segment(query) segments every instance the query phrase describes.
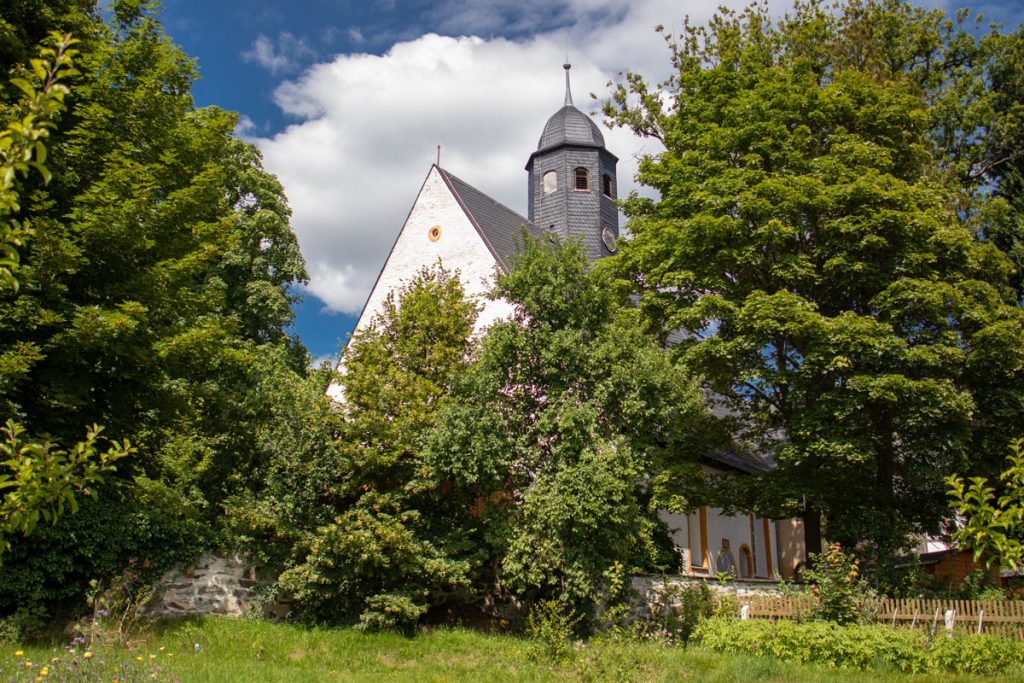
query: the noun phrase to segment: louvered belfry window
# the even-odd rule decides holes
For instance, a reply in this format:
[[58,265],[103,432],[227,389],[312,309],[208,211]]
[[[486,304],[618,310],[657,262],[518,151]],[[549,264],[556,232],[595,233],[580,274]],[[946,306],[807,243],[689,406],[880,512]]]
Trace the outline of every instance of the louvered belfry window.
[[580,191],[584,191],[588,190],[588,173],[586,168],[579,167],[574,170],[574,189]]

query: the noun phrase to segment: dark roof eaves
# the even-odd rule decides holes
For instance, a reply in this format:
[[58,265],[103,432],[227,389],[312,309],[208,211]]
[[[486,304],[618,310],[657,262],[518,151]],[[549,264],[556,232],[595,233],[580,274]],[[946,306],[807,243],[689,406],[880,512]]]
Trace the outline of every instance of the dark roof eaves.
[[616,163],[620,159],[614,154],[607,150],[606,146],[595,143],[569,142],[561,142],[557,144],[538,149],[531,154],[525,167],[528,170],[533,161],[536,156],[560,149],[564,148],[569,149],[596,149],[609,155]]

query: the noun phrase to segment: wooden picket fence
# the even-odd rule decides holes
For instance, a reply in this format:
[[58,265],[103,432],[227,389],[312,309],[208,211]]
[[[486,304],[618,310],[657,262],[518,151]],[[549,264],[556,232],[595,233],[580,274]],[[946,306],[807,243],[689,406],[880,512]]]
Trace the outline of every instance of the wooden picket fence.
[[[1024,641],[1024,600],[991,601],[926,599],[878,599],[866,601],[865,611],[872,615],[874,622],[906,627],[926,629],[931,633],[942,633],[947,627],[947,616],[953,631],[971,633],[981,632]],[[798,618],[811,613],[815,605],[814,598],[809,596],[780,596],[759,595],[738,597],[741,608],[746,604],[748,617],[774,620]]]

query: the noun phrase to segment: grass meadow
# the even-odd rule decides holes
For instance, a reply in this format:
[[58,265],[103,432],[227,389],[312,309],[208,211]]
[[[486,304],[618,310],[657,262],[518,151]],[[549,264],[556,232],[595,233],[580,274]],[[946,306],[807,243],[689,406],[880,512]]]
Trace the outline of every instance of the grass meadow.
[[[657,643],[598,638],[560,658],[551,658],[536,641],[507,635],[488,634],[464,629],[429,629],[410,637],[393,634],[366,634],[350,629],[311,628],[290,624],[218,618],[163,622],[129,651],[117,648],[70,652],[57,644],[11,645],[0,659],[0,681],[155,681],[261,683],[265,681],[295,682],[326,681],[484,681],[488,682],[579,681],[611,682],[646,681],[796,682],[939,681],[984,681],[982,677],[927,674],[915,676],[886,672],[860,672],[791,664],[767,658],[717,654],[698,648],[669,647]],[[1005,679],[1024,682],[1024,675]]]

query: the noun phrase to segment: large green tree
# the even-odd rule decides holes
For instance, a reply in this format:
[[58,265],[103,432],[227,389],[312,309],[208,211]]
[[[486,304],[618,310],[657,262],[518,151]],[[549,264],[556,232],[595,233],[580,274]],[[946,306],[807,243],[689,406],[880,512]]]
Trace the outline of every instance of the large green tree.
[[508,273],[499,276],[493,295],[510,303],[515,309],[511,319],[490,327],[474,362],[456,383],[452,400],[443,408],[426,445],[428,462],[450,485],[452,502],[476,510],[484,525],[487,556],[476,572],[478,585],[499,588],[528,599],[556,599],[586,618],[603,595],[609,571],[675,567],[676,562],[665,533],[652,504],[652,479],[668,466],[694,461],[703,450],[703,406],[696,382],[672,364],[655,338],[642,331],[638,312],[604,274],[593,271],[577,244],[556,246],[529,242]]
[[[196,74],[196,65],[165,36],[151,2],[124,0],[112,3],[110,24],[105,26],[92,3],[68,2],[58,5],[18,0],[2,9],[2,55],[14,59],[47,16],[80,38],[79,74],[48,142],[50,182],[27,178],[17,219],[29,219],[34,233],[20,254],[19,292],[0,292],[0,414],[22,421],[31,432],[67,443],[80,439],[82,424],[104,424],[111,438],[132,440],[139,454],[120,470],[103,502],[87,501],[81,514],[16,546],[0,580],[0,593],[7,604],[46,596],[72,599],[92,577],[110,575],[129,563],[154,568],[170,558],[197,551],[228,495],[258,484],[266,454],[256,447],[257,435],[271,417],[266,388],[305,371],[305,352],[284,332],[291,319],[289,287],[306,278],[280,183],[262,169],[258,150],[232,136],[237,116],[213,107],[196,108],[189,91]],[[34,78],[18,62],[2,63],[7,75]],[[2,102],[3,114],[19,113],[14,95]]]
[[954,116],[956,98],[973,104],[974,77],[957,80],[977,58],[979,43],[940,15],[895,2],[844,2],[832,13],[816,3],[797,3],[791,15],[774,25],[762,6],[718,14],[706,27],[689,27],[669,41],[675,73],[657,91],[633,73],[616,89],[606,110],[613,123],[661,140],[666,151],[642,159],[638,179],[659,192],[658,200],[633,196],[624,203],[631,235],[612,267],[635,286],[648,323],[656,329],[692,331],[673,351],[685,366],[705,374],[708,387],[729,407],[738,438],[775,455],[776,470],[752,486],[760,503],[779,514],[804,509],[813,549],[820,514],[830,539],[859,546],[882,563],[893,556],[910,532],[936,531],[945,511],[943,475],[980,462],[977,435],[1003,427],[983,402],[993,393],[1001,396],[1002,416],[1022,414],[1019,387],[1024,371],[1024,318],[1006,281],[1011,268],[1001,251],[974,235],[969,221],[978,220],[971,177],[975,126]]
[[[241,510],[241,521],[264,533],[294,546],[279,584],[293,596],[304,616],[319,621],[359,620],[363,628],[412,628],[431,605],[441,605],[468,589],[473,556],[479,552],[478,525],[424,456],[420,441],[433,425],[437,413],[448,400],[454,378],[467,362],[477,307],[466,299],[457,275],[438,265],[422,270],[387,298],[370,326],[358,332],[346,348],[344,366],[339,381],[344,390],[335,440],[327,443],[314,432],[302,440],[317,445],[300,464],[287,457],[272,460],[267,494]],[[289,484],[301,489],[300,495],[284,493]]]

